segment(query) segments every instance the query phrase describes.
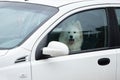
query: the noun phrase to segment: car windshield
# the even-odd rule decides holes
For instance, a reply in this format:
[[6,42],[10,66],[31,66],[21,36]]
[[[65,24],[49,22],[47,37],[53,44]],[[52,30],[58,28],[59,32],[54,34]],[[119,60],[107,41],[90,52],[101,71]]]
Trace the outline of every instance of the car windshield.
[[0,2],[0,48],[2,49],[6,49],[15,47],[19,45],[24,41],[25,41],[25,40],[31,34],[46,21],[56,13],[57,13],[58,9],[53,7],[47,6],[36,4],[24,3],[8,2]]

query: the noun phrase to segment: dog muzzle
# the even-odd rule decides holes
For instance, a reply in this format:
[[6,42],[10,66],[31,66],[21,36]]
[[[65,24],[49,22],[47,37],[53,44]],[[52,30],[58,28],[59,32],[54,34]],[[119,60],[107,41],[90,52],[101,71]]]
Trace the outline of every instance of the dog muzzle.
[[74,39],[69,39],[69,43],[71,46],[74,42]]

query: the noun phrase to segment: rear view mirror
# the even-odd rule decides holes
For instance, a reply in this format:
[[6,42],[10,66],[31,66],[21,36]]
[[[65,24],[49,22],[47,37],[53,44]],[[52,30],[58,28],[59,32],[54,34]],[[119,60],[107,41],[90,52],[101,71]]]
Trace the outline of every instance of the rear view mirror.
[[69,53],[69,48],[67,47],[68,46],[63,43],[55,41],[51,41],[48,45],[48,46],[43,48],[43,55],[49,55],[53,57],[58,56],[62,56],[70,54]]

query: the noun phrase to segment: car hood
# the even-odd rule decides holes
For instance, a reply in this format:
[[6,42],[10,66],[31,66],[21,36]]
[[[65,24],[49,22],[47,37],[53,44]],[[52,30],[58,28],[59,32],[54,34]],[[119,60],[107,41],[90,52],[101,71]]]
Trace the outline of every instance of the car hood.
[[8,50],[0,50],[0,56],[5,56],[3,55],[7,54]]

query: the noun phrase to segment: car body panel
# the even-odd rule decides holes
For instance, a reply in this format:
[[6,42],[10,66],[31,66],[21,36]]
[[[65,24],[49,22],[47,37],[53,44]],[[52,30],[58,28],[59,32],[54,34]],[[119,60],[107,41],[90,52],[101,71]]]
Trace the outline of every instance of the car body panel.
[[[41,0],[5,0],[5,1],[9,1],[20,2],[31,3],[40,4],[52,6],[57,7],[65,6],[69,4],[77,3],[82,2],[88,2],[87,5],[91,3],[100,3],[105,4],[110,3],[108,4],[112,3],[116,3],[120,2],[119,0],[113,0],[115,1],[111,0],[107,1],[109,0],[101,0],[103,1],[99,0],[73,0],[75,1],[71,0],[64,0],[66,1],[62,0],[57,1],[59,0],[43,0],[45,1]],[[4,1],[4,0],[3,0],[3,1]]]
[[1,50],[0,52],[0,56],[3,56],[7,54],[8,50]]
[[120,50],[118,49],[116,50],[117,56],[116,54],[117,58],[116,56],[117,60],[116,58],[117,62],[116,67],[117,68],[116,71],[117,72],[116,75],[117,73],[116,78],[117,76],[116,80],[120,80]]
[[[30,54],[31,52],[23,48],[14,48],[16,49],[8,50],[8,53],[6,55],[2,56],[0,56],[0,79],[5,80],[19,80],[17,79],[21,80],[22,79],[27,80],[31,80],[31,73],[30,58]],[[25,56],[25,61],[23,61],[20,59],[24,58]],[[21,60],[22,61],[17,63],[18,60]]]
[[[47,80],[62,80],[60,79],[65,80],[81,80],[79,79],[86,80],[117,80],[115,79],[116,75],[115,77],[116,71],[116,64],[115,66],[116,61],[116,57],[115,50],[106,50],[104,51],[99,51],[87,53],[81,54],[71,55],[69,56],[59,57],[48,59],[43,60],[39,61],[33,61],[32,64],[32,70],[33,80],[40,80],[38,79]],[[101,58],[110,58],[110,64],[106,65],[107,66],[102,66],[98,65],[98,60]]]

